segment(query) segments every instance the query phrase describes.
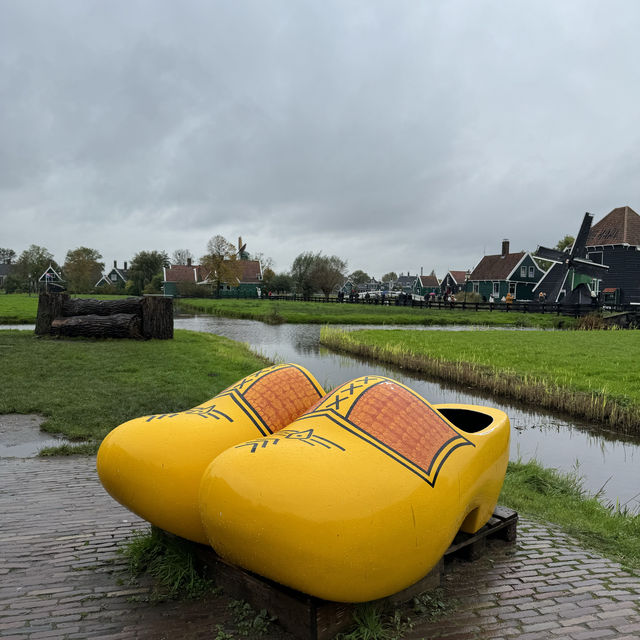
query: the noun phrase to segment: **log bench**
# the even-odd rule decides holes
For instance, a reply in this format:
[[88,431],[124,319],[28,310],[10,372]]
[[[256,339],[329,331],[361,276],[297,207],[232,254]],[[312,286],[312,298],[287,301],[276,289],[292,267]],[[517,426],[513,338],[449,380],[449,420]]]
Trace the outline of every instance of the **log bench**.
[[159,296],[144,296],[115,300],[71,299],[67,293],[42,292],[39,297],[35,334],[69,337],[149,339],[173,339],[173,309],[172,298]]

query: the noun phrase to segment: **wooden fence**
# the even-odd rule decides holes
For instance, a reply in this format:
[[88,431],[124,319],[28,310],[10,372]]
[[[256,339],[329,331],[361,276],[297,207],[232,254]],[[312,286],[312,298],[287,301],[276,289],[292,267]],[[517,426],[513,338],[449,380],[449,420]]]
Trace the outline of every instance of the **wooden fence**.
[[345,297],[341,300],[334,296],[327,297],[321,296],[279,295],[271,294],[269,300],[294,301],[300,301],[333,304],[348,304],[390,306],[398,306],[429,309],[481,311],[497,312],[536,313],[578,317],[590,314],[604,309],[609,312],[630,313],[636,315],[640,314],[640,308],[629,305],[610,305],[604,306],[592,304],[582,304],[542,303],[535,301],[493,302],[467,302],[463,301],[449,302],[442,300],[428,300],[402,299],[397,297],[381,299],[373,297],[369,299]]

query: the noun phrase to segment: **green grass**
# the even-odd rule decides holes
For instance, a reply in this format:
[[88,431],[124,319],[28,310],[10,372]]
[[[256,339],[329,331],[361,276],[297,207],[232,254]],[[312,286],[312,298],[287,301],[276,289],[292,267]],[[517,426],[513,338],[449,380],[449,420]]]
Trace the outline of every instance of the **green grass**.
[[359,355],[393,363],[399,366],[525,401],[532,405],[555,408],[577,416],[606,420],[611,426],[630,433],[637,432],[640,421],[640,342],[636,331],[580,331],[558,332],[535,331],[517,332],[491,331],[457,332],[396,330],[362,330],[346,332],[324,327],[321,333],[321,342],[328,346]]
[[[0,324],[30,324],[35,323],[36,319],[38,304],[38,294],[0,294]],[[84,295],[71,296],[74,297],[104,300],[118,299],[128,297],[120,295],[96,295],[88,294]]]
[[384,307],[380,305],[323,303],[295,301],[281,301],[250,299],[183,299],[175,300],[176,309],[186,313],[203,313],[227,317],[232,317],[270,322],[322,324],[387,324],[450,325],[454,324],[469,325],[485,325],[551,328],[569,328],[575,326],[575,319],[567,317],[560,317],[549,314],[532,314],[462,310],[463,309],[423,309],[391,305]]
[[640,513],[631,513],[623,506],[612,504],[605,505],[595,496],[590,496],[584,491],[579,477],[574,474],[565,474],[541,467],[537,461],[526,462],[510,462],[499,503],[515,510],[522,516],[530,516],[559,525],[564,531],[576,538],[586,546],[608,557],[616,559],[631,569],[640,569]]
[[23,331],[0,331],[0,357],[2,364],[0,371],[0,413],[39,413],[47,418],[43,426],[44,431],[62,434],[71,439],[97,442],[120,423],[147,414],[181,411],[201,403],[249,373],[265,366],[265,360],[250,352],[248,347],[222,337],[177,329],[173,340],[132,341],[128,340],[68,340],[40,338]]
[[198,598],[213,590],[213,584],[206,574],[206,568],[201,566],[196,557],[194,544],[181,538],[169,535],[154,526],[146,531],[138,532],[119,550],[126,558],[131,579],[135,582],[141,574],[147,574],[154,578],[154,586],[150,599],[157,602],[165,600]]

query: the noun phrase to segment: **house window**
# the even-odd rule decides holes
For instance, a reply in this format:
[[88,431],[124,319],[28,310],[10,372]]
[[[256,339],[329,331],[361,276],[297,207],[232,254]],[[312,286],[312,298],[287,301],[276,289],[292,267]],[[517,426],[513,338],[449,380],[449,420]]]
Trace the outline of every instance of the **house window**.
[[521,266],[520,274],[523,278],[527,276],[527,267],[525,266]]
[[498,282],[493,282],[493,296],[495,297],[499,296],[500,288],[500,283]]
[[515,299],[516,295],[516,284],[515,282],[511,282],[510,284],[509,282],[509,292]]
[[479,294],[479,283],[475,282],[473,284],[473,292],[477,294]]
[[528,271],[529,278],[534,278],[535,276],[535,271],[534,266],[529,266]]
[[117,275],[115,273],[111,273],[113,274],[110,274],[110,278],[112,282],[116,282],[117,280]]
[[587,255],[587,259],[588,259],[599,264],[603,264],[603,253],[602,251],[598,251],[596,252],[589,252]]

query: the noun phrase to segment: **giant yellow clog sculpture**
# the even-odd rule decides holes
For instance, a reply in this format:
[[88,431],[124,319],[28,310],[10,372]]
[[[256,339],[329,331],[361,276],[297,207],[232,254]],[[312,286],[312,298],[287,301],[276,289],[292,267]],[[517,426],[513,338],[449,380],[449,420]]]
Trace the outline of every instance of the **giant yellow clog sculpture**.
[[183,412],[145,416],[122,424],[111,432],[102,443],[97,456],[97,470],[103,486],[115,499],[135,513],[160,528],[196,542],[207,543],[199,513],[198,490],[203,472],[215,457],[229,447],[252,438],[271,434],[286,426],[306,411],[324,395],[324,391],[310,373],[298,365],[285,364],[267,368],[250,375],[203,404]]
[[459,529],[473,533],[485,524],[493,512],[503,481],[508,460],[509,420],[503,412],[490,408],[460,405],[432,406],[404,385],[380,376],[367,376],[343,385],[324,397],[316,406],[279,432],[232,446],[211,463],[203,475],[199,496],[203,526],[214,549],[228,561],[306,593],[333,601],[362,602],[393,594],[421,579],[440,559]]

